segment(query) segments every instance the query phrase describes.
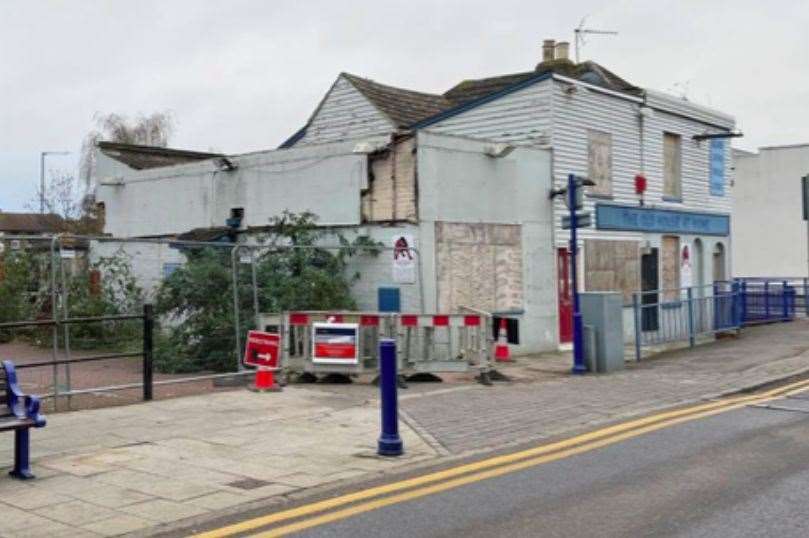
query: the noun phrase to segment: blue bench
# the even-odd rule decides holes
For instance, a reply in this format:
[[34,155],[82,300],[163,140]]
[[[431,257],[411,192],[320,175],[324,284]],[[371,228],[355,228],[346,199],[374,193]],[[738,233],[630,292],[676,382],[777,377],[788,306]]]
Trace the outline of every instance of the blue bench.
[[17,382],[16,369],[11,361],[2,361],[2,368],[0,368],[0,431],[15,431],[15,458],[14,467],[10,473],[11,476],[20,479],[30,479],[35,477],[30,470],[29,456],[30,450],[30,443],[29,430],[33,427],[37,428],[44,427],[46,423],[45,418],[39,414],[40,402],[37,397],[23,394]]

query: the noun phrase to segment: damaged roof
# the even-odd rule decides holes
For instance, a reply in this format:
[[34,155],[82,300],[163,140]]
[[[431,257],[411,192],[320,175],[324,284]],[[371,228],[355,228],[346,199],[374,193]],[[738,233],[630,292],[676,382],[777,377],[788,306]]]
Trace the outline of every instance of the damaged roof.
[[237,231],[230,227],[224,226],[214,226],[216,227],[195,228],[186,232],[177,235],[175,240],[182,241],[215,242],[235,242]]
[[441,95],[419,92],[381,84],[371,80],[347,73],[340,74],[347,80],[374,105],[392,120],[397,127],[405,127],[452,107],[455,103]]
[[444,96],[457,104],[463,104],[503,90],[542,74],[550,72],[615,91],[639,95],[643,90],[633,85],[599,64],[589,61],[576,64],[569,60],[552,60],[538,64],[535,70],[480,79],[464,80],[446,92]]
[[[413,91],[383,84],[345,72],[339,75],[348,81],[399,128],[418,128],[463,107],[475,106],[476,101],[494,97],[497,93],[517,89],[523,84],[530,84],[554,73],[607,89],[637,96],[642,95],[643,89],[636,86],[595,62],[587,61],[577,64],[567,59],[559,59],[539,63],[534,70],[477,79],[464,80],[451,88],[442,95]],[[279,146],[288,149],[305,136],[308,123]]]
[[0,232],[15,233],[55,233],[63,231],[65,227],[65,222],[63,218],[57,214],[47,213],[12,213],[0,212]]
[[222,154],[184,150],[152,146],[128,144],[114,142],[100,141],[96,143],[102,153],[134,169],[139,170],[169,166],[209,159],[222,156]]

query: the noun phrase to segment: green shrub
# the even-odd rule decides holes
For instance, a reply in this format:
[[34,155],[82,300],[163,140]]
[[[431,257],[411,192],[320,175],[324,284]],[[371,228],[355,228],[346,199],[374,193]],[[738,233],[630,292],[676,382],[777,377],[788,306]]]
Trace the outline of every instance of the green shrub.
[[[187,262],[163,281],[157,293],[156,312],[161,320],[162,328],[155,354],[155,366],[161,372],[232,371],[237,366],[238,354],[235,350],[231,248],[206,247],[185,249]],[[380,245],[363,236],[352,241],[316,226],[316,217],[310,213],[295,214],[287,212],[271,220],[269,233],[259,239],[263,247],[255,262],[257,275],[259,307],[264,312],[300,309],[320,310],[333,309],[354,309],[356,305],[350,294],[351,283],[359,274],[346,275],[347,259],[358,253],[377,255]],[[240,319],[242,333],[254,326],[251,270],[239,270],[237,280]],[[317,246],[335,234],[342,248],[336,250]]]

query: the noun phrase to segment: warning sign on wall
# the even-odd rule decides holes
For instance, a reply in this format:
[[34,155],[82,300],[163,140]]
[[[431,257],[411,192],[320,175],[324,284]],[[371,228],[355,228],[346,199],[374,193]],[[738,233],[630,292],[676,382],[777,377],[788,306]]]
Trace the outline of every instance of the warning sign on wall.
[[412,235],[404,234],[392,237],[393,257],[393,282],[401,284],[413,284],[416,280],[416,254]]
[[693,279],[692,270],[692,266],[689,245],[686,244],[681,247],[680,264],[680,284],[682,288],[687,288],[692,286]]

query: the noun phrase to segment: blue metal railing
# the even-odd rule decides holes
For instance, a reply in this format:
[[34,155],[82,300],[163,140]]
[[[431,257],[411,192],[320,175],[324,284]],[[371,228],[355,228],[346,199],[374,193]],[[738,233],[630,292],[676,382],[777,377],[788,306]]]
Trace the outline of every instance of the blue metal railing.
[[807,301],[809,279],[803,278],[784,278],[746,277],[734,279],[739,286],[742,306],[742,324],[747,325],[785,321],[790,321],[799,315],[804,316],[809,315],[809,301]]
[[637,292],[633,294],[633,305],[636,359],[641,360],[642,348],[676,342],[687,342],[691,346],[695,345],[697,337],[726,331],[737,330],[742,326],[743,310],[741,296],[741,283],[735,282],[717,282],[712,285]]

